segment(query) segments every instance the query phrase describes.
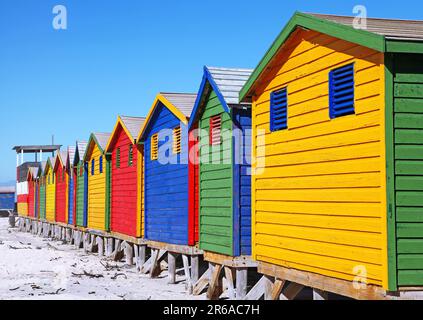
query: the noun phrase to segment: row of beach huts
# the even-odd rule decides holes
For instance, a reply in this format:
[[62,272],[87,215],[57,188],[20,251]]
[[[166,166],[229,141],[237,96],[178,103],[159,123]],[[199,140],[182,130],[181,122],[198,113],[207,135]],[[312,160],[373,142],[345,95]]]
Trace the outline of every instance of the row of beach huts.
[[92,133],[87,141],[80,141],[28,171],[28,196],[18,206],[22,227],[57,236],[57,232],[79,246],[89,247],[114,258],[122,251],[131,264],[133,257],[140,271],[156,277],[165,264],[173,283],[179,255],[192,293],[198,294],[207,289],[209,299],[216,299],[225,291],[231,299],[294,299],[305,287],[312,288],[316,299],[327,299],[331,293],[358,299],[378,299],[419,296],[423,289],[423,21],[367,19],[365,29],[354,28],[355,17],[295,13],[255,70],[205,67],[198,94],[159,93],[146,117],[119,116],[111,133]]

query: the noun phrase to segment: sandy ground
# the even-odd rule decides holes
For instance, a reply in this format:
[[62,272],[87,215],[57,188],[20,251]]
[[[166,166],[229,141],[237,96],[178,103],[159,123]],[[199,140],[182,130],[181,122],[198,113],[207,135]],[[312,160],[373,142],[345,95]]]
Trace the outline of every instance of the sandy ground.
[[[81,250],[77,250],[72,246],[49,240],[26,233],[19,232],[15,229],[8,229],[8,218],[0,218],[0,299],[53,299],[57,300],[80,299],[97,300],[101,299],[114,300],[181,300],[204,299],[204,296],[194,297],[186,294],[185,284],[182,276],[178,278],[179,283],[175,285],[167,285],[167,276],[165,272],[157,279],[151,279],[147,276],[139,274],[134,267],[129,267],[122,263],[111,262],[100,258],[95,254],[86,254]],[[94,278],[84,275],[85,272],[99,278]]]

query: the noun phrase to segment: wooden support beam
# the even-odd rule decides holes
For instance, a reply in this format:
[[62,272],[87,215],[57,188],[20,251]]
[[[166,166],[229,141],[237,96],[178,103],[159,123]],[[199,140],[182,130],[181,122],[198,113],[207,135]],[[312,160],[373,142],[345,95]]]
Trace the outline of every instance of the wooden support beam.
[[294,300],[301,291],[303,290],[304,286],[300,284],[296,283],[290,283],[286,289],[281,293],[280,299],[283,300]]
[[133,255],[133,245],[130,243],[126,242],[125,245],[124,249],[125,255],[125,259],[126,263],[128,266],[132,266],[134,264]]
[[103,237],[99,236],[96,237],[96,242],[98,249],[98,254],[100,257],[104,256],[104,242]]
[[286,282],[285,280],[281,280],[277,279],[274,283],[272,287],[271,293],[269,299],[275,301],[275,300],[279,300],[284,286]]
[[273,285],[273,284],[269,277],[267,276],[263,276],[256,284],[248,293],[243,299],[244,300],[258,300],[262,298],[262,297],[266,295],[270,292]]
[[236,297],[238,300],[242,300],[246,297],[247,293],[248,272],[248,268],[237,268],[236,271]]
[[114,247],[114,239],[112,238],[108,238],[106,239],[106,243],[105,254],[107,258],[109,258],[113,255]]
[[234,283],[234,273],[233,275],[234,270],[228,267],[224,267],[225,278],[226,280],[228,293],[229,299],[234,300],[236,297],[236,295]]
[[123,260],[121,259],[125,256],[124,255],[122,248],[122,241],[119,239],[115,239],[115,248],[113,253],[112,256],[113,261],[117,262]]
[[208,286],[210,281],[211,273],[211,269],[209,268],[199,279],[195,284],[193,288],[193,295],[200,295]]
[[313,300],[318,300],[316,301],[323,300],[329,300],[328,295],[328,293],[318,289],[313,289]]
[[191,276],[190,265],[189,261],[190,261],[189,257],[187,255],[183,254],[182,257],[184,269],[187,290],[189,294],[192,294],[193,290],[193,284]]
[[177,254],[175,253],[169,252],[168,255],[168,283],[171,284],[175,284],[176,282],[176,264]]
[[199,256],[197,255],[193,255],[195,256],[191,256],[191,278],[193,283],[195,283],[198,281],[199,277],[199,267],[200,269],[199,260]]
[[161,262],[165,257],[166,251],[157,249],[152,249],[152,253],[150,271],[150,277],[152,278],[156,278],[161,272]]
[[208,290],[207,293],[207,298],[210,300],[218,300],[223,290],[222,285],[222,281],[220,276],[222,269],[222,265],[216,263],[213,267],[213,271],[211,277]]
[[368,285],[364,288],[356,289],[353,282],[334,278],[310,272],[278,266],[263,262],[259,262],[258,267],[258,272],[264,274],[296,283],[300,284],[306,287],[309,287],[360,300],[375,300],[392,299],[383,288],[372,285]]

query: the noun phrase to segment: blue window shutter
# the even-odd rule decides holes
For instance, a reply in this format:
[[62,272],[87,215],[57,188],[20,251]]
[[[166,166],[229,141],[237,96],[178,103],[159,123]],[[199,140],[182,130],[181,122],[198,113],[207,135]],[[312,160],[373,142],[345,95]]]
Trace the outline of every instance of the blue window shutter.
[[349,65],[339,68],[330,71],[329,78],[329,100],[330,118],[332,119],[346,115],[350,115],[355,113],[354,101],[354,64],[349,64]]
[[100,156],[99,159],[99,170],[100,174],[103,173],[103,156]]
[[272,132],[282,130],[288,128],[287,121],[287,109],[288,105],[287,96],[287,88],[284,88],[279,90],[271,92],[270,111],[270,129]]
[[95,159],[92,159],[91,168],[91,175],[93,176],[95,172]]

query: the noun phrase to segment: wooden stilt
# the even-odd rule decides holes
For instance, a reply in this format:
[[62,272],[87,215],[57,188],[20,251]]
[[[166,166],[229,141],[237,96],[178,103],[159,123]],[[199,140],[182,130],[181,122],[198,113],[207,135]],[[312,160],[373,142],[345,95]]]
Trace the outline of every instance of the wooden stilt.
[[125,245],[124,249],[125,255],[126,264],[130,266],[132,266],[134,264],[133,255],[133,245],[130,243],[126,242]]
[[122,241],[119,239],[115,239],[115,249],[112,255],[112,259],[117,262],[118,261],[122,260],[122,259],[124,256],[122,249]]
[[235,299],[236,295],[234,284],[234,280],[233,271],[232,269],[228,267],[224,267],[225,277],[227,284],[228,295],[231,300]]
[[177,254],[170,252],[168,252],[168,283],[171,284],[175,284],[176,282],[176,264]]
[[101,236],[97,236],[96,238],[96,242],[98,249],[98,254],[100,257],[104,256],[104,242],[102,237]]
[[108,258],[112,256],[113,255],[114,245],[114,239],[112,238],[107,238],[106,241],[106,250],[105,254]]
[[187,290],[189,294],[192,294],[193,290],[193,282],[191,276],[190,266],[189,261],[190,261],[188,256],[186,255],[182,255],[184,270],[186,280],[186,284]]
[[248,268],[239,268],[237,269],[236,270],[236,297],[238,300],[242,300],[246,297],[247,293],[248,270]]
[[198,281],[199,277],[199,267],[200,269],[199,261],[199,257],[198,255],[195,255],[191,256],[191,278],[193,283],[195,283]]
[[222,269],[222,265],[216,263],[213,267],[213,271],[210,280],[209,287],[207,293],[207,298],[210,300],[215,300],[219,299],[220,295],[221,295],[223,290],[222,285],[222,281],[220,276]]
[[195,284],[193,290],[193,295],[200,295],[208,286],[210,281],[211,273],[211,269],[209,268],[199,279]]
[[162,260],[163,260],[166,253],[166,251],[157,249],[152,249],[152,255],[150,271],[150,277],[153,278],[157,277],[161,272],[161,266],[160,264]]

